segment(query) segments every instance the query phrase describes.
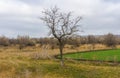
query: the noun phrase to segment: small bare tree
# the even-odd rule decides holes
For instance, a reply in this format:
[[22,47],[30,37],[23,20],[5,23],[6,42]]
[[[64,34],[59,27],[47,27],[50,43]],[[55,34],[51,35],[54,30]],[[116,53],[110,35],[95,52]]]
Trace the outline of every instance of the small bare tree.
[[105,34],[104,42],[108,47],[112,47],[112,49],[116,48],[117,40],[116,41],[116,36],[110,33],[109,32],[106,36]]
[[48,9],[42,12],[43,13],[43,17],[41,17],[41,20],[45,22],[49,29],[49,34],[56,38],[58,40],[59,44],[60,56],[61,62],[61,66],[64,66],[63,53],[63,49],[66,43],[66,40],[76,33],[77,31],[78,33],[79,29],[78,27],[81,25],[78,25],[78,24],[81,19],[81,17],[78,17],[74,19],[72,17],[71,12],[67,13],[60,12],[59,7],[58,9],[55,5],[55,7]]
[[87,43],[92,45],[92,50],[96,49],[95,48],[96,38],[94,35],[88,35],[87,39]]

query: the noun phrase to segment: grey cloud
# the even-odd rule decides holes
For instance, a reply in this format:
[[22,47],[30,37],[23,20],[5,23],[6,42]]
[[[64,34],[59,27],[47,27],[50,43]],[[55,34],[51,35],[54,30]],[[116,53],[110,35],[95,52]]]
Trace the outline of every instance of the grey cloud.
[[[11,0],[10,5],[9,4],[5,5],[5,6],[0,4],[0,6],[3,6],[3,8],[0,8],[0,28],[1,26],[0,33],[2,35],[7,35],[5,36],[15,37],[18,35],[29,35],[34,37],[47,36],[48,29],[47,28],[38,18],[41,16],[41,10],[43,10],[45,8],[49,8],[54,5],[56,5],[61,8],[61,10],[65,12],[72,11],[75,15],[76,16],[81,15],[79,16],[83,16],[83,20],[81,22],[82,27],[85,32],[80,34],[86,35],[87,34],[105,34],[110,32],[116,34],[120,34],[119,30],[120,28],[120,21],[119,23],[120,17],[120,1],[116,0]],[[19,3],[20,3],[22,7],[22,8],[16,5]],[[16,3],[15,8],[13,4]],[[4,0],[0,0],[2,1],[6,4],[4,1]],[[12,1],[16,1],[14,2],[12,4]],[[7,7],[7,8],[4,7],[8,6]],[[11,6],[11,8],[8,7]],[[6,1],[8,0],[5,0]],[[24,8],[26,9],[23,9]]]
[[3,19],[5,20],[1,19],[0,20],[0,28],[1,26],[0,33],[2,35],[4,35],[12,37],[16,37],[18,35],[27,35],[35,37],[43,36],[47,36],[47,34],[46,34],[48,30],[47,30],[46,26],[45,26],[39,22],[33,22],[27,21],[17,20]]
[[120,2],[120,0],[104,0],[104,1],[116,3]]
[[39,5],[43,3],[45,1],[43,0],[18,0],[27,4],[34,5]]

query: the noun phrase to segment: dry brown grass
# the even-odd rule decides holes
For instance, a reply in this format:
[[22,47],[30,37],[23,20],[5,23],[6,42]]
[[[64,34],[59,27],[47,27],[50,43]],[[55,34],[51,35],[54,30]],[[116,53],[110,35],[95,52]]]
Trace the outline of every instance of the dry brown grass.
[[[120,72],[111,74],[112,73],[111,70],[116,72],[120,70],[120,68],[118,67],[114,67],[114,68],[107,66],[97,66],[93,64],[93,65],[90,63],[87,64],[75,62],[72,60],[69,62],[67,62],[67,66],[69,67],[63,70],[59,67],[59,61],[52,58],[51,57],[54,55],[59,54],[59,49],[53,49],[53,50],[49,48],[49,44],[48,47],[27,47],[22,50],[20,50],[16,47],[1,47],[0,50],[0,78],[57,78],[79,78],[79,76],[87,75],[86,76],[82,78],[91,78],[91,74],[92,74],[96,75],[92,78],[96,78],[98,74],[100,76],[102,76],[98,78],[106,78],[108,74],[109,76],[108,78],[112,77],[113,78],[120,78],[115,76],[120,76],[119,74]],[[79,47],[72,49],[70,45],[66,45],[68,46],[65,46],[64,53],[76,52],[81,51],[86,51],[90,50],[91,45],[83,45]],[[104,49],[109,48],[105,46],[100,44],[96,44],[95,47],[95,49]],[[46,59],[42,57],[50,58],[49,60],[44,60],[42,59]],[[38,60],[36,60],[36,56],[38,55]],[[103,74],[106,73],[108,73],[107,74]],[[98,73],[100,72],[101,74]],[[103,76],[105,75],[106,77]],[[53,60],[50,60],[51,59]]]
[[[36,47],[27,47],[21,50],[18,49],[18,47],[1,47],[0,50],[1,57],[0,58],[11,55],[11,54],[15,55],[13,54],[17,55],[15,54],[20,55],[28,56],[34,53],[39,53],[44,56],[45,55],[49,55],[47,56],[51,55],[49,56],[59,54],[59,49],[50,49],[50,46],[48,45],[44,45],[46,46],[38,47],[40,46]],[[64,53],[77,52],[93,50],[91,49],[92,47],[92,45],[88,44],[84,44],[86,45],[81,45],[81,46],[74,48],[70,48],[73,46],[69,45],[66,45],[64,49]],[[106,46],[101,44],[96,44],[94,50],[108,49],[110,48]],[[120,45],[117,45],[117,48],[120,48]],[[6,56],[5,54],[6,52]]]
[[118,48],[120,48],[120,45],[115,46]]
[[[24,57],[30,57],[34,59],[53,59],[54,54],[55,55],[58,55],[59,53],[59,49],[52,49],[48,48],[50,47],[48,44],[46,48],[46,46],[42,47],[27,47],[21,50],[20,50],[16,47],[1,47],[0,50],[0,61],[3,61],[3,59],[6,59],[10,61],[15,58],[21,58],[21,56]],[[79,47],[71,49],[71,46],[70,45],[66,45],[64,49],[64,53],[78,52],[81,51],[88,51],[92,49],[89,49],[93,46],[91,45],[83,45]],[[104,45],[98,44],[95,45],[95,50],[102,49],[107,49],[109,48]]]

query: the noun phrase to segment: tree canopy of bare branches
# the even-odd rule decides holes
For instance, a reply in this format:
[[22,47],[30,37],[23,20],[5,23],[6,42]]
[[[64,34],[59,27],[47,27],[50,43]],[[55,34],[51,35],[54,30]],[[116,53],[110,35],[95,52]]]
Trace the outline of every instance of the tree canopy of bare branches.
[[55,7],[48,9],[47,9],[42,12],[43,13],[43,17],[42,15],[41,20],[45,22],[47,27],[49,28],[49,34],[56,38],[57,39],[59,43],[59,47],[61,60],[61,64],[62,66],[64,65],[63,56],[63,49],[65,45],[67,39],[71,37],[72,35],[77,34],[75,33],[79,31],[79,27],[80,27],[79,23],[81,19],[81,17],[77,16],[79,17],[74,18],[73,19],[72,14],[71,12],[67,13],[60,12],[60,9],[55,6]]

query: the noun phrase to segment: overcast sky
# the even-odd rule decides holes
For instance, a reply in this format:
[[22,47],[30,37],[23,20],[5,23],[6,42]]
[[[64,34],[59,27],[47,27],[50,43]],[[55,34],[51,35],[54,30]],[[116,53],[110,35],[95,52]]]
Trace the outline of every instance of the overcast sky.
[[47,36],[48,29],[47,28],[39,18],[41,15],[41,11],[43,11],[43,9],[53,7],[51,6],[57,5],[62,11],[67,12],[71,11],[73,12],[75,16],[82,16],[83,18],[80,24],[82,25],[82,30],[84,30],[85,31],[79,34],[86,35],[90,34],[97,35],[101,35],[109,33],[118,34],[120,34],[120,0],[0,0],[0,35],[4,35],[8,37],[17,37],[17,35],[28,35],[32,37],[42,37]]

